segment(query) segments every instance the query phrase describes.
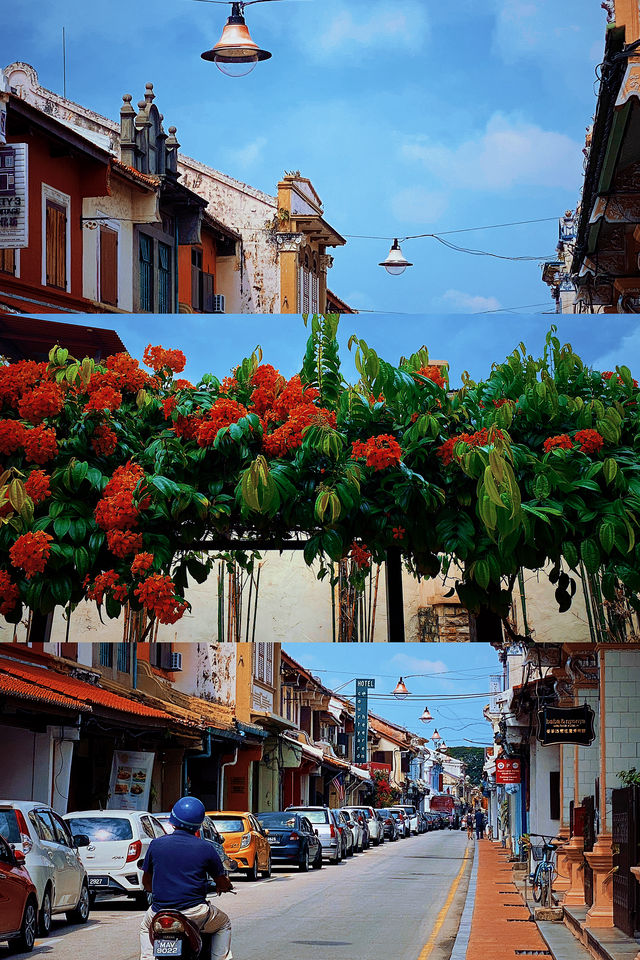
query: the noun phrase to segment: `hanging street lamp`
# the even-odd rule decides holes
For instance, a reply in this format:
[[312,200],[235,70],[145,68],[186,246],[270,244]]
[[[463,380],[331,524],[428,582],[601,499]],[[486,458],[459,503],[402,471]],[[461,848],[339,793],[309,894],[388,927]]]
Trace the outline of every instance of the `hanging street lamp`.
[[414,265],[404,258],[398,239],[396,238],[393,242],[386,260],[382,261],[379,265],[385,268],[388,273],[395,276],[402,274],[407,268]]
[[260,49],[251,37],[243,13],[246,4],[241,2],[232,2],[232,11],[223,30],[221,38],[213,48],[201,54],[202,59],[215,63],[219,70],[228,77],[240,77],[248,75],[254,69],[258,62],[271,58],[272,54],[265,50]]
[[433,722],[433,718],[426,704],[423,712],[419,719],[425,723]]
[[394,690],[392,695],[398,699],[404,700],[409,696],[409,692],[404,682],[402,677],[400,677],[399,681]]

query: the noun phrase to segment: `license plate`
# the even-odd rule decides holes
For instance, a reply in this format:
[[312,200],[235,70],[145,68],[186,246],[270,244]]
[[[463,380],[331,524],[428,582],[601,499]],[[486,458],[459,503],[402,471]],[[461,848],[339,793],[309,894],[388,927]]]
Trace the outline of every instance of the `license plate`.
[[156,939],[154,942],[154,956],[180,956],[182,953],[182,941],[173,939]]
[[110,881],[108,876],[97,876],[95,877],[88,877],[89,887],[98,886],[108,886]]
[[271,844],[276,844],[280,842],[280,838],[275,836],[271,836],[267,838],[270,845]]

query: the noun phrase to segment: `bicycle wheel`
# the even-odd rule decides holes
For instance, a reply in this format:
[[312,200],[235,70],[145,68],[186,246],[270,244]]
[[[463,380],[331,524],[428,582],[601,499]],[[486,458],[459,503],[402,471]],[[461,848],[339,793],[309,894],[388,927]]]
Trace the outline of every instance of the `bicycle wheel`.
[[541,870],[537,868],[534,875],[532,883],[532,895],[535,902],[540,904],[542,896],[544,883]]

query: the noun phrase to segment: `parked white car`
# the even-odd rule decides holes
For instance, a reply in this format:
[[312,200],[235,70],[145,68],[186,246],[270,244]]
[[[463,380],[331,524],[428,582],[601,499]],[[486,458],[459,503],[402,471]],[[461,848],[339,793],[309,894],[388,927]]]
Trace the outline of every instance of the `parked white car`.
[[142,868],[148,846],[154,838],[166,835],[160,822],[147,812],[116,810],[91,810],[67,813],[64,818],[74,834],[86,835],[90,841],[88,846],[82,848],[81,855],[87,871],[91,899],[125,895],[136,900],[139,906],[146,909],[150,899],[142,884]]
[[87,837],[78,836],[74,839],[67,823],[48,804],[22,800],[0,800],[0,833],[13,849],[21,851],[25,857],[25,865],[36,888],[38,903],[38,927],[41,936],[47,936],[51,927],[52,916],[65,913],[68,921],[74,923],[85,923],[89,917],[90,903],[87,872],[78,849],[89,842]]
[[408,819],[411,833],[415,835],[419,834],[418,823],[418,814],[414,805],[406,804],[400,804],[391,809],[399,809],[403,811]]
[[349,811],[353,811],[361,813],[365,816],[369,827],[370,841],[374,846],[378,846],[379,844],[384,842],[384,830],[382,822],[374,810],[371,806],[349,806],[342,809]]

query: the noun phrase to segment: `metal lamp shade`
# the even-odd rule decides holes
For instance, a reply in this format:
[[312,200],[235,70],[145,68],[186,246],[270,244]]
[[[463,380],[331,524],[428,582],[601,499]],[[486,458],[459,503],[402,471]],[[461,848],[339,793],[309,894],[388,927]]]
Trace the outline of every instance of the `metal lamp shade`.
[[271,58],[272,54],[265,50],[260,49],[252,39],[243,17],[239,15],[232,15],[228,19],[219,41],[212,49],[201,54],[202,59],[213,62],[225,75],[237,77],[246,75],[252,71],[258,62]]
[[398,699],[404,699],[409,696],[409,692],[404,682],[401,676],[396,687],[393,692],[393,695]]
[[391,247],[386,260],[382,261],[379,265],[385,268],[390,275],[399,275],[403,273],[407,267],[413,266],[413,264],[405,259],[402,253],[399,242],[396,238]]
[[433,722],[433,718],[427,706],[426,705],[422,714],[419,719],[425,723]]

